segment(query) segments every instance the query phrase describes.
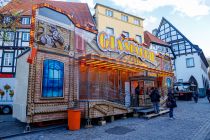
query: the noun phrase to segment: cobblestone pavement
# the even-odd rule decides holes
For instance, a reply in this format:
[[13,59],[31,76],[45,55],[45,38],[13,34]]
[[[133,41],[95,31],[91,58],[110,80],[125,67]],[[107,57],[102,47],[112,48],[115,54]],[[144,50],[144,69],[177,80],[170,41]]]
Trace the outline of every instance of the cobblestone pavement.
[[175,120],[171,120],[168,118],[168,114],[147,120],[140,118],[129,118],[125,120],[117,120],[104,126],[94,126],[93,128],[87,129],[82,128],[81,130],[77,131],[69,131],[64,128],[56,129],[48,131],[26,135],[8,139],[9,140],[61,140],[59,139],[66,140],[93,140],[91,139],[98,140],[209,140],[208,138],[210,135],[210,104],[208,103],[206,98],[204,98],[199,100],[197,104],[192,101],[178,101],[177,103],[178,107],[176,108],[174,113],[176,118]]

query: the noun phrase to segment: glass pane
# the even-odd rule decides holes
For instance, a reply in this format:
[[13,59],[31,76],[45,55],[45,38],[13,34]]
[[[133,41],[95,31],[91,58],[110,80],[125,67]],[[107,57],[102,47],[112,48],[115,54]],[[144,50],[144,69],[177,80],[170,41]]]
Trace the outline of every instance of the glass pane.
[[64,70],[64,64],[61,62],[54,60],[45,60],[43,64],[44,64],[43,69],[43,73],[42,90],[42,96],[45,97],[62,97],[63,95],[63,88]]

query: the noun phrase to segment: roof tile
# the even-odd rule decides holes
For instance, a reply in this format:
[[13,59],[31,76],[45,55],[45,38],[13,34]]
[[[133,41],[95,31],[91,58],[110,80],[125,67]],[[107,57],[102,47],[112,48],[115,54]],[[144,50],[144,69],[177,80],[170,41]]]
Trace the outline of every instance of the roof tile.
[[43,3],[47,3],[55,7],[57,7],[67,12],[68,14],[73,15],[73,18],[74,22],[79,24],[83,26],[87,26],[89,22],[95,26],[92,16],[86,3],[68,2],[55,1],[49,0],[12,0],[12,1],[7,4],[7,5],[0,9],[0,13],[7,14],[8,11],[15,12],[17,12],[23,10],[22,15],[25,16],[31,16],[32,14],[32,5],[37,4]]
[[165,46],[171,46],[169,44],[161,40],[149,32],[148,31],[144,31],[144,38],[145,42],[149,47],[150,45],[150,43],[154,43]]

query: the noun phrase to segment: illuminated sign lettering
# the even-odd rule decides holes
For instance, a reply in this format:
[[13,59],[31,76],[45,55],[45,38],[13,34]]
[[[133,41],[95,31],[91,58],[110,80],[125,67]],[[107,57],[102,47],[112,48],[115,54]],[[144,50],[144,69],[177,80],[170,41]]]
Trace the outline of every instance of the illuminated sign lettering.
[[153,52],[142,46],[141,46],[133,41],[131,41],[126,39],[120,38],[122,37],[115,38],[115,36],[110,36],[104,32],[100,32],[97,37],[97,40],[99,48],[103,51],[107,51],[116,52],[121,53],[119,54],[125,53],[127,54],[136,56],[142,59],[142,60],[146,60],[150,62],[154,63],[155,59],[155,55],[154,52]]

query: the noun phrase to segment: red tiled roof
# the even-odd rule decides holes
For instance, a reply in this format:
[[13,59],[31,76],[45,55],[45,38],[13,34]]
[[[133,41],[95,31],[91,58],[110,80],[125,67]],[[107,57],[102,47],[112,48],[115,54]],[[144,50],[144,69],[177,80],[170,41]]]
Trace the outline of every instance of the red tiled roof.
[[43,3],[47,3],[53,6],[61,9],[67,12],[68,14],[73,15],[73,22],[81,25],[82,26],[86,26],[89,24],[87,23],[92,24],[95,26],[91,13],[90,13],[88,5],[85,3],[70,2],[66,2],[47,0],[12,0],[12,1],[7,4],[7,5],[0,9],[0,13],[5,14],[7,14],[8,9],[9,10],[13,12],[21,11],[23,12],[21,12],[23,16],[31,16],[32,14],[32,5],[37,4]]
[[148,31],[144,31],[144,41],[149,47],[151,42],[152,43],[153,43],[165,46],[171,46],[169,44],[161,40],[149,32]]

